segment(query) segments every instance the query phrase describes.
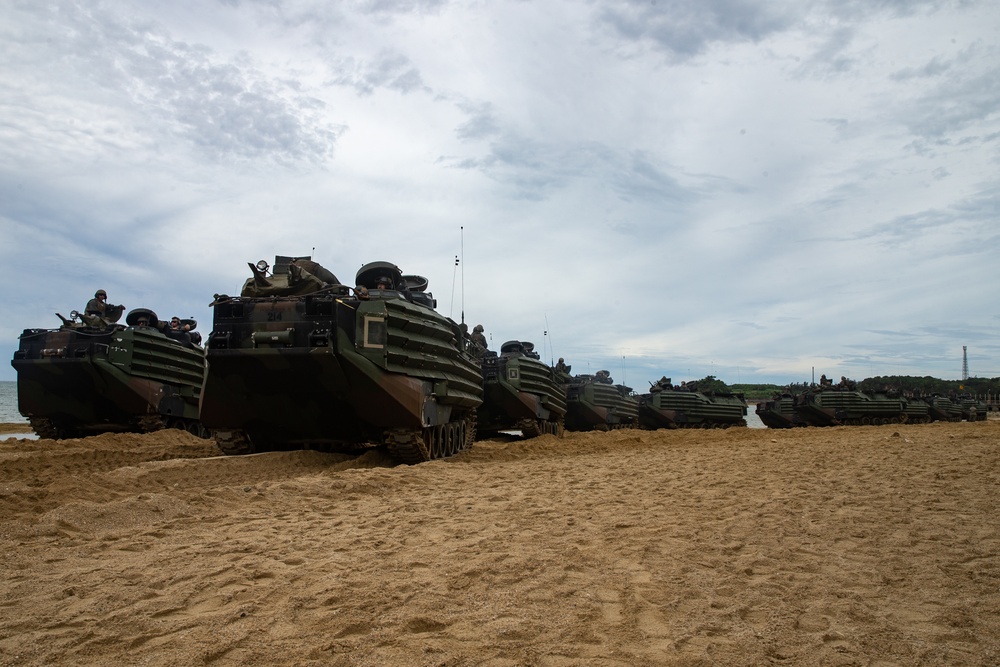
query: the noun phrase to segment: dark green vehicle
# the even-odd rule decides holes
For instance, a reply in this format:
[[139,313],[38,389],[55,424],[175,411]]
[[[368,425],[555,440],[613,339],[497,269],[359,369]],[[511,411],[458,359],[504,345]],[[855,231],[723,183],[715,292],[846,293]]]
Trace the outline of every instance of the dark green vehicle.
[[554,370],[542,362],[530,342],[513,340],[503,343],[499,353],[487,350],[482,358],[484,401],[478,410],[477,427],[481,436],[491,435],[503,430],[520,430],[525,438],[529,438],[544,434],[562,435],[567,407],[565,386],[557,384]]
[[104,318],[72,312],[69,319],[59,316],[63,323],[58,329],[24,329],[11,363],[16,372],[19,410],[29,421],[34,431],[42,438],[70,438],[109,432],[147,432],[165,428],[180,428],[202,437],[208,436],[198,419],[198,404],[204,370],[204,354],[194,320],[184,320],[191,332],[172,330],[150,310],[142,308],[129,311],[125,325],[117,324],[122,312],[119,308],[111,311]]
[[968,394],[955,397],[955,402],[960,406],[962,417],[967,421],[983,421],[987,419],[988,415],[988,407],[985,402],[974,397],[971,395]]
[[566,390],[567,410],[565,418],[565,429],[573,431],[607,430],[626,428],[634,428],[638,426],[638,400],[630,387],[614,384],[609,372],[603,370],[594,375],[563,376],[566,380]]
[[769,428],[790,428],[807,426],[806,422],[799,416],[795,409],[795,400],[794,395],[787,393],[775,394],[771,400],[758,402],[755,411],[762,423]]
[[933,421],[961,421],[963,418],[962,406],[957,402],[952,400],[949,396],[944,396],[935,394],[930,396],[925,396],[921,399],[928,404],[929,415]]
[[911,424],[919,424],[930,423],[932,419],[930,412],[930,405],[924,399],[908,394],[904,396],[904,406],[905,422]]
[[795,401],[795,409],[802,419],[812,426],[855,425],[874,425],[906,422],[909,417],[907,413],[906,399],[897,391],[866,392],[838,387],[823,387],[809,390],[797,395]]
[[695,382],[690,385],[674,386],[669,378],[663,378],[651,386],[650,393],[642,395],[639,400],[639,423],[642,428],[653,430],[661,428],[726,428],[747,425],[745,418],[748,407],[743,394],[724,391],[698,391]]
[[201,404],[201,419],[225,454],[307,448],[346,452],[384,444],[396,460],[411,463],[450,456],[470,446],[475,438],[476,411],[483,399],[479,360],[463,327],[438,313],[424,277],[404,274],[389,262],[372,262],[358,270],[355,288],[341,284],[336,276],[309,258],[276,257],[273,269],[264,261],[249,265],[253,275],[243,286],[240,296],[215,295],[214,326],[207,345],[207,369]]

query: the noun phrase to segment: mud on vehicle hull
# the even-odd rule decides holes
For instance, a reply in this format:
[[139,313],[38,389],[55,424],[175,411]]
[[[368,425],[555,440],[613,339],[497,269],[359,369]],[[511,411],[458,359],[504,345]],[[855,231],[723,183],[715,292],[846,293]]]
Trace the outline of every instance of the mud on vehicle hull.
[[204,369],[204,357],[202,349],[182,346],[152,328],[142,327],[109,330],[73,329],[28,329],[21,334],[19,347],[11,363],[17,372],[19,410],[41,437],[52,438],[78,437],[105,432],[143,432],[166,428],[181,428],[203,437],[207,434],[198,421],[198,403]]
[[639,404],[639,425],[646,429],[671,428],[726,428],[734,426],[746,426],[745,416],[747,411],[747,404],[741,395],[711,395],[698,392],[671,390],[664,390],[641,396]]
[[350,451],[384,444],[398,461],[413,462],[449,456],[470,446],[475,436],[475,411],[483,399],[478,361],[467,350],[467,340],[458,326],[429,307],[402,297],[396,292],[375,293],[366,300],[348,296],[345,289],[336,293],[270,298],[226,297],[215,305],[214,329],[207,350],[208,367],[201,405],[201,418],[225,453],[238,454],[297,448]]

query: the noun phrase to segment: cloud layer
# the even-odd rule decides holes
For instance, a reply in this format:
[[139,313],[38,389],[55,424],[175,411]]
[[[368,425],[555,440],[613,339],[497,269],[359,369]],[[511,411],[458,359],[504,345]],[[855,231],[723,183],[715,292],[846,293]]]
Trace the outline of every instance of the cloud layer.
[[5,300],[0,350],[13,354],[21,328],[55,326],[54,312],[80,308],[98,286],[126,305],[194,317],[210,330],[212,294],[237,291],[249,262],[282,254],[310,254],[345,279],[365,262],[384,259],[428,278],[443,313],[484,325],[494,340],[527,339],[582,372],[602,368],[639,389],[664,374],[679,380],[714,374],[729,382],[790,382],[817,375],[862,377],[892,373],[957,378],[964,344],[975,376],[1000,376],[999,301],[992,286],[999,231],[1000,48],[994,43],[1000,17],[988,2],[767,3],[736,0],[552,3],[351,2],[335,6],[307,0],[148,3],[11,2],[0,11],[0,255],[19,285]]

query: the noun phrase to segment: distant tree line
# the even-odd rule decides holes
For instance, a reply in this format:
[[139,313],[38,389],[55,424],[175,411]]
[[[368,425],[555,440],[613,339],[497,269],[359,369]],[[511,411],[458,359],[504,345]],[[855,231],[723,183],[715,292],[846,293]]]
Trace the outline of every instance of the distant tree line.
[[771,384],[735,384],[731,386],[732,392],[741,393],[748,397],[757,398],[770,398],[774,393],[778,393],[784,390],[786,386]]
[[873,390],[888,387],[898,388],[903,391],[910,391],[941,394],[962,393],[981,395],[989,394],[994,395],[1000,393],[1000,378],[969,378],[965,380],[944,380],[927,376],[922,377],[908,376],[876,376],[859,382],[859,390]]

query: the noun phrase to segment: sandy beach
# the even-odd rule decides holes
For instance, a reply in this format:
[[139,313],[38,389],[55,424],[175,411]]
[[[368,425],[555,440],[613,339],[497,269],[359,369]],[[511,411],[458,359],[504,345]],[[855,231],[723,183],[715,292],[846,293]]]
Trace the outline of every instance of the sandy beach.
[[67,441],[0,440],[0,549],[0,665],[762,665],[995,665],[1000,663],[1000,421],[819,429],[568,433],[565,438],[494,439],[450,460],[394,468],[378,450],[358,456],[297,452],[221,458],[212,443],[175,430],[143,435],[106,435]]

